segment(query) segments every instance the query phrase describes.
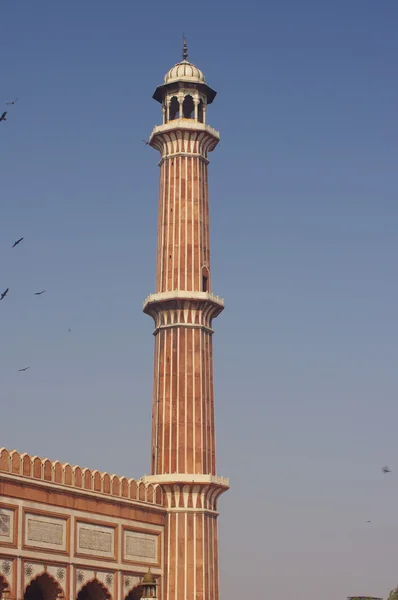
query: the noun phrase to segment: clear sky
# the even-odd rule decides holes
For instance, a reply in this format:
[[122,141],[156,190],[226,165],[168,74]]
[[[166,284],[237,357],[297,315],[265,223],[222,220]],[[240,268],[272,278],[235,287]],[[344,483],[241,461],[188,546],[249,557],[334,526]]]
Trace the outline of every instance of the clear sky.
[[[221,132],[221,143],[211,156],[210,177],[213,291],[226,299],[226,310],[215,322],[215,355],[218,473],[231,478],[231,489],[220,501],[221,597],[225,599],[262,598],[305,600],[338,600],[354,594],[384,596],[398,583],[398,449],[397,108],[398,4],[396,0],[305,0],[177,2],[2,0],[0,27],[0,102],[20,98],[0,127],[0,288],[11,290],[0,306],[0,356],[1,446],[137,478],[149,471],[153,352],[152,321],[141,312],[142,300],[154,290],[158,180],[157,153],[142,142],[161,119],[160,106],[150,97],[168,69],[180,59],[182,31],[188,36],[189,56],[219,93],[208,113],[208,122]],[[394,471],[387,476],[380,471],[386,462]],[[12,250],[12,243],[23,235],[25,241]]]

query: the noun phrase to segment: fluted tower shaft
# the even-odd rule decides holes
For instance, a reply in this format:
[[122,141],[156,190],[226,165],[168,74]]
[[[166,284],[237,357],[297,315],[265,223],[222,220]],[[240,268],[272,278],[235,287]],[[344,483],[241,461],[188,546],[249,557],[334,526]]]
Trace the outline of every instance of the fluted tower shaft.
[[212,320],[223,308],[222,301],[211,294],[210,246],[208,192],[208,151],[214,148],[218,140],[217,132],[198,122],[192,130],[184,118],[154,129],[150,143],[161,152],[156,291],[146,309],[155,319],[155,362],[152,431],[152,474],[181,473],[216,474],[212,342]]

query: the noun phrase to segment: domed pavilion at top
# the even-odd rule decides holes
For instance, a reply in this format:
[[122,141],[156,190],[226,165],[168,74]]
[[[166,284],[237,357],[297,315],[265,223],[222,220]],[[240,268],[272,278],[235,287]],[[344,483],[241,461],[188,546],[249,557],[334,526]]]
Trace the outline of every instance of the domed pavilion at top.
[[207,84],[203,72],[188,60],[188,55],[186,39],[184,38],[182,61],[174,65],[165,75],[163,85],[158,86],[153,94],[153,98],[162,104],[163,116],[163,124],[179,118],[192,119],[200,122],[205,123],[206,106],[212,103],[217,93]]

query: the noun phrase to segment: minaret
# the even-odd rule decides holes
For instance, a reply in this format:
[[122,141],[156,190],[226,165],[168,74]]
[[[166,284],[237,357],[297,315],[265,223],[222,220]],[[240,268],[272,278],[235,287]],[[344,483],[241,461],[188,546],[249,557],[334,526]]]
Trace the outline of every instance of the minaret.
[[217,498],[228,488],[228,479],[216,476],[215,430],[213,380],[212,321],[224,308],[224,301],[212,293],[210,254],[208,181],[208,153],[215,149],[220,135],[206,123],[207,109],[217,94],[209,87],[202,72],[189,61],[185,39],[182,59],[166,74],[163,85],[157,87],[152,97],[162,105],[163,122],[152,131],[149,144],[160,152],[160,183],[158,225],[156,293],[150,295],[144,303],[144,312],[152,316],[155,324],[155,357],[152,428],[151,476],[144,479],[161,484],[165,493],[168,518],[164,551],[164,574],[161,584],[161,598],[165,600],[218,600]]

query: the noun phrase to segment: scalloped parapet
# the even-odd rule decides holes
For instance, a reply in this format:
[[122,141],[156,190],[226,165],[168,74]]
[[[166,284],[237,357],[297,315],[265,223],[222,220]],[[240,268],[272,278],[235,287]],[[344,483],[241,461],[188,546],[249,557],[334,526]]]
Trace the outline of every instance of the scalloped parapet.
[[163,492],[159,484],[146,483],[142,480],[136,480],[78,466],[29,455],[25,453],[21,455],[18,451],[0,448],[0,473],[8,473],[12,475],[39,480],[52,484],[64,486],[68,488],[75,488],[93,493],[97,493],[119,498],[145,502],[163,507]]

